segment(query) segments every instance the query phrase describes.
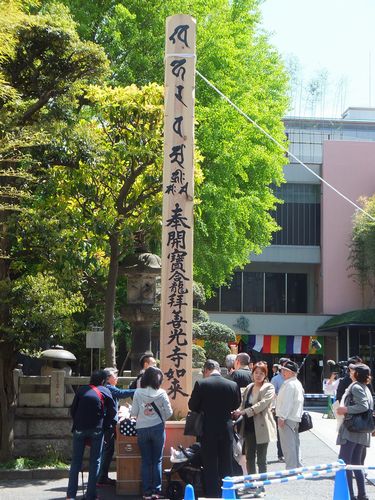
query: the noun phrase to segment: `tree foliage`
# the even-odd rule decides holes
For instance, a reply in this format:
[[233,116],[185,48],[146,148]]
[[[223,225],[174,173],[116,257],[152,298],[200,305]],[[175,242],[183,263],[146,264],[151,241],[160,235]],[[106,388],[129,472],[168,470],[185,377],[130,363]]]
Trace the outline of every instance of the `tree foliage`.
[[225,359],[227,355],[231,352],[229,346],[224,342],[218,342],[207,340],[204,347],[207,359],[212,359],[218,362],[220,366],[225,366]]
[[224,324],[216,322],[209,321],[200,323],[199,322],[199,326],[202,332],[202,340],[209,340],[212,342],[226,342],[224,343],[233,342],[236,340],[235,332],[231,328]]
[[[279,140],[283,140],[282,116],[286,107],[286,77],[278,56],[260,30],[259,0],[198,0],[193,3],[182,0],[139,2],[135,0],[93,3],[87,0],[66,0],[59,2],[44,0],[32,8],[33,16],[19,8],[13,16],[16,27],[8,45],[8,56],[3,58],[0,71],[13,93],[2,109],[8,125],[4,143],[12,152],[21,144],[27,167],[38,179],[36,190],[31,186],[30,216],[21,218],[17,241],[15,270],[26,273],[32,255],[32,273],[48,271],[75,278],[70,290],[75,294],[80,288],[87,304],[90,294],[102,305],[105,301],[105,331],[112,335],[116,296],[117,266],[121,255],[132,252],[135,231],[140,229],[156,242],[160,237],[162,91],[153,82],[162,83],[165,17],[176,12],[186,12],[196,17],[198,32],[197,41],[198,69]],[[196,137],[198,147],[202,154],[201,171],[197,169],[197,197],[195,209],[195,277],[208,289],[227,280],[235,268],[247,262],[250,254],[268,243],[276,225],[269,213],[277,203],[269,185],[282,182],[283,153],[234,111],[205,83],[197,77]],[[107,75],[112,86],[91,85]],[[107,362],[113,362],[113,343],[107,350]],[[52,234],[65,245],[54,245]]]
[[[162,83],[165,22],[166,16],[181,12],[193,15],[197,20],[197,68],[254,119],[280,141],[284,140],[282,118],[287,106],[286,93],[287,79],[278,54],[269,44],[260,27],[259,0],[197,0],[193,3],[185,0],[139,2],[135,0],[106,1],[94,5],[89,0],[64,0],[78,24],[78,30],[83,37],[102,44],[111,62],[111,82],[116,85],[133,84],[143,85],[151,81]],[[195,241],[194,252],[195,279],[203,283],[208,290],[211,286],[223,284],[236,267],[246,264],[251,252],[258,252],[270,242],[272,232],[278,229],[270,214],[277,202],[269,185],[282,183],[282,165],[285,160],[281,151],[233,110],[197,76],[196,136],[197,144],[203,156],[202,169],[205,181],[195,190],[200,202],[195,208]]]
[[117,277],[119,261],[124,255],[132,253],[135,233],[142,230],[150,239],[160,227],[161,205],[163,116],[163,91],[157,84],[151,84],[140,89],[135,86],[113,88],[92,86],[87,90],[85,98],[90,107],[88,117],[82,117],[57,147],[61,149],[68,143],[73,157],[79,155],[75,168],[68,169],[63,165],[56,165],[51,172],[55,179],[55,196],[61,207],[66,207],[72,217],[87,234],[87,238],[95,248],[100,249],[106,262],[107,272],[105,288],[104,331],[107,364],[116,364],[113,338],[113,323],[115,315]]
[[[355,215],[353,223],[353,230],[350,257],[352,265],[354,269],[354,275],[361,286],[363,291],[363,296],[365,296],[365,288],[368,287],[371,291],[371,297],[370,301],[373,301],[375,294],[375,222],[363,212],[358,211]],[[363,209],[375,219],[375,194],[371,197],[362,199]]]
[[18,280],[12,288],[16,303],[12,310],[13,326],[16,334],[21,337],[22,348],[47,345],[51,343],[56,344],[68,339],[74,332],[73,314],[83,310],[84,306],[83,296],[80,292],[74,293],[62,288],[55,277],[46,273],[39,273],[35,275],[26,275]]
[[197,324],[209,321],[209,316],[207,312],[201,309],[193,308],[193,322]]
[[[31,14],[25,9],[32,2],[3,2],[7,10],[2,11],[0,26],[0,40],[4,41],[0,54],[1,97],[0,102],[0,217],[2,224],[2,237],[0,241],[0,277],[5,283],[28,275],[43,276],[38,272],[46,269],[60,276],[65,273],[52,265],[49,245],[58,232],[41,225],[38,219],[38,187],[43,186],[40,195],[45,197],[50,164],[45,156],[45,151],[50,148],[56,135],[69,126],[68,119],[82,94],[83,87],[89,83],[99,82],[108,69],[108,63],[103,49],[90,42],[83,42],[79,39],[74,22],[63,5],[51,5],[42,13]],[[38,245],[38,250],[31,256],[29,250],[30,231],[33,226],[38,228],[40,234],[38,243],[45,238],[47,245]],[[1,325],[9,334],[8,315],[3,311]],[[52,246],[56,248],[63,237],[59,235]],[[45,255],[48,265],[44,267],[41,252]],[[33,313],[26,311],[28,302],[24,301],[25,315]],[[66,272],[65,285],[71,280]],[[42,287],[53,282],[43,282]],[[8,293],[13,288],[9,284]]]
[[73,330],[70,319],[72,314],[82,309],[83,301],[79,290],[61,288],[56,269],[46,275],[42,272],[39,258],[30,263],[27,258],[28,248],[23,244],[18,222],[28,210],[31,217],[36,187],[46,183],[49,164],[44,154],[61,128],[69,126],[82,94],[82,87],[89,83],[98,83],[107,70],[108,65],[104,50],[93,43],[79,40],[74,23],[65,6],[55,4],[47,6],[43,13],[38,12],[37,2],[27,1],[1,0],[0,5],[0,396],[2,403],[0,410],[0,459],[9,457],[12,447],[12,409],[14,405],[12,371],[15,360],[14,353],[20,346],[34,344],[51,334],[60,336]]
[[204,348],[198,345],[193,344],[192,347],[192,362],[193,368],[202,368],[204,364],[206,359],[206,355],[205,350]]

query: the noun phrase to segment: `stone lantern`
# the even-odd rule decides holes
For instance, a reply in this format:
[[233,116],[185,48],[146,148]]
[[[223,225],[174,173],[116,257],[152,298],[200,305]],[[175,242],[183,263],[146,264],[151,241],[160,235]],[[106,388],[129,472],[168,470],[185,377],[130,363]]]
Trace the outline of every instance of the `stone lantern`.
[[126,257],[121,263],[119,267],[119,275],[123,275],[127,276],[127,304],[121,307],[121,314],[124,320],[128,321],[131,325],[132,335],[131,370],[134,376],[139,370],[139,358],[145,353],[151,351],[151,331],[153,323],[160,319],[160,286],[161,260],[159,256],[151,253],[144,252],[140,250],[132,255]]
[[76,363],[77,360],[75,355],[59,346],[57,346],[41,352],[40,358],[44,360],[44,362],[41,368],[41,375],[50,375],[53,371],[58,370],[65,370],[66,375],[70,376],[72,374],[71,363]]

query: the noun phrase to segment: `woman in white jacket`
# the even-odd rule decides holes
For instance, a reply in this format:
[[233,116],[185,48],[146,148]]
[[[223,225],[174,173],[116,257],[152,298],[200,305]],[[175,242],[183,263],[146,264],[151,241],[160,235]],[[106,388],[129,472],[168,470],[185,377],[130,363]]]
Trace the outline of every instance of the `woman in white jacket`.
[[161,490],[162,486],[162,459],[165,440],[165,422],[173,413],[168,396],[165,390],[160,388],[163,380],[163,373],[157,367],[148,367],[142,376],[141,381],[141,387],[135,391],[131,413],[132,416],[137,418],[136,427],[142,462],[141,466],[143,493],[143,499],[148,500],[162,498]]
[[256,473],[256,462],[257,462],[259,473],[267,472],[267,453],[268,443],[276,440],[276,425],[271,410],[275,395],[275,390],[273,385],[267,381],[268,368],[266,363],[259,362],[254,365],[252,375],[254,382],[247,386],[243,395],[240,409],[233,413],[235,417],[244,416],[240,432],[243,436],[245,441],[245,445],[248,475]]

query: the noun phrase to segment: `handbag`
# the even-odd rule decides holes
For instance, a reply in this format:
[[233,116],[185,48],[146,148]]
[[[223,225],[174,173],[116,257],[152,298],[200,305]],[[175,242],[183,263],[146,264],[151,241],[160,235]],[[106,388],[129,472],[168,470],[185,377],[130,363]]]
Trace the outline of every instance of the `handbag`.
[[200,437],[203,433],[203,427],[204,413],[200,412],[189,411],[186,417],[184,435]]
[[375,428],[373,416],[373,409],[369,409],[363,413],[351,414],[346,414],[345,418],[343,423],[347,430],[351,432],[362,433],[372,433]]
[[137,435],[136,424],[136,420],[129,418],[124,418],[120,423],[120,434],[127,436],[135,436]]
[[309,412],[305,411],[302,414],[301,421],[299,424],[298,433],[304,432],[313,428],[313,424],[311,416]]
[[[360,413],[352,414],[347,413],[343,422],[343,424],[348,431],[358,433],[372,433],[375,429],[373,413],[373,409],[370,408],[364,412]],[[350,390],[350,397],[348,406],[354,405],[354,402],[352,393]]]

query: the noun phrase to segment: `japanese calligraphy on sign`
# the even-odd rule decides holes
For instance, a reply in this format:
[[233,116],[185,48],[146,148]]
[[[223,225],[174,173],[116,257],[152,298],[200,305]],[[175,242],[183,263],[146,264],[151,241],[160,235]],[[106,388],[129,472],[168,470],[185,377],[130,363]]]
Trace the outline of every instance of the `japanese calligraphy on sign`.
[[193,246],[194,148],[194,102],[195,80],[195,35],[196,28],[195,19],[186,15],[178,15],[167,18],[166,28],[165,81],[165,126],[164,149],[163,190],[162,270],[161,323],[161,367],[165,377],[164,385],[176,414],[185,414],[187,410],[187,402],[191,392],[192,340],[192,308],[193,278],[192,274]]

